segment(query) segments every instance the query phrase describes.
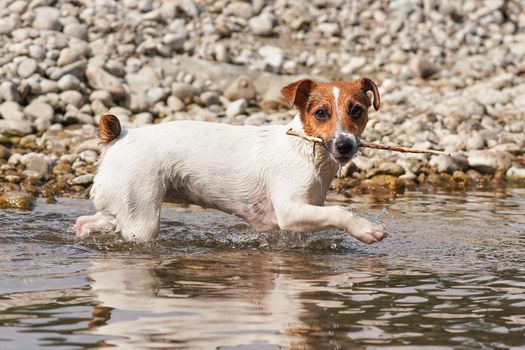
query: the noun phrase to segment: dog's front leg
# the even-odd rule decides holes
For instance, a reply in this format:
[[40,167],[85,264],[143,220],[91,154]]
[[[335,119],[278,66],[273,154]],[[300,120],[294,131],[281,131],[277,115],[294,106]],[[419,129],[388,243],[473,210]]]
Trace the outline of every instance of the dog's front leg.
[[283,230],[297,231],[301,232],[308,231],[318,231],[332,227],[335,227],[344,230],[357,239],[365,243],[370,244],[380,241],[385,238],[387,234],[382,226],[373,223],[364,218],[356,216],[348,210],[338,206],[316,206],[308,204],[303,204],[286,203],[286,204],[274,205],[279,226]]

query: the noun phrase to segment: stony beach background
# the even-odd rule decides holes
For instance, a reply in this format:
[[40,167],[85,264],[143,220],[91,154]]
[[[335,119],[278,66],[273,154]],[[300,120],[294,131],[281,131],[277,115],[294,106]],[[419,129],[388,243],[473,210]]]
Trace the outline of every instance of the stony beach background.
[[525,184],[525,3],[519,0],[458,1],[410,0],[374,1],[319,0],[305,1],[283,0],[270,1],[190,0],[68,0],[0,0],[0,207],[31,208],[36,197],[44,197],[52,203],[55,196],[88,196],[99,155],[96,137],[98,117],[105,112],[117,115],[125,127],[139,127],[147,124],[186,119],[253,125],[288,122],[295,114],[280,100],[279,91],[285,84],[305,76],[323,80],[350,80],[366,75],[378,83],[382,100],[380,112],[369,111],[370,122],[363,136],[366,141],[450,151],[453,157],[391,153],[386,151],[363,150],[344,171],[344,177],[334,180],[333,187],[348,196],[360,193],[394,194],[405,189],[432,191],[437,189],[464,190],[481,187],[494,188],[510,183]]

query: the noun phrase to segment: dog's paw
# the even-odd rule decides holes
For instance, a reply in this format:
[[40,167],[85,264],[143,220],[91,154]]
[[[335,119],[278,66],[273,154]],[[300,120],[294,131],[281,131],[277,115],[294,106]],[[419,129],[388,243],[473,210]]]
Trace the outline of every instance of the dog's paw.
[[97,215],[92,216],[83,216],[79,217],[76,221],[75,228],[75,233],[77,237],[83,237],[88,236],[94,233],[101,234],[110,234],[115,232],[115,224],[105,216]]
[[366,244],[372,244],[380,241],[386,238],[388,235],[384,227],[380,225],[373,223],[363,218],[355,217],[353,221],[352,226],[347,231],[355,238]]

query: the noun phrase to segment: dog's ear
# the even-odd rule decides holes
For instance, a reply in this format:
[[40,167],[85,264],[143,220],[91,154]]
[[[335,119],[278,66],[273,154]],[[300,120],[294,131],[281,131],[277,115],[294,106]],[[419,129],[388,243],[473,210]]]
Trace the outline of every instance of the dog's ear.
[[310,92],[315,84],[315,82],[309,79],[303,79],[288,85],[281,89],[281,94],[283,99],[291,106],[297,106],[299,109],[303,109],[308,99]]
[[381,102],[380,99],[380,95],[378,91],[377,85],[371,79],[364,77],[360,79],[360,85],[362,90],[365,94],[365,96],[368,91],[372,91],[374,96],[373,105],[375,110],[377,111],[380,107]]

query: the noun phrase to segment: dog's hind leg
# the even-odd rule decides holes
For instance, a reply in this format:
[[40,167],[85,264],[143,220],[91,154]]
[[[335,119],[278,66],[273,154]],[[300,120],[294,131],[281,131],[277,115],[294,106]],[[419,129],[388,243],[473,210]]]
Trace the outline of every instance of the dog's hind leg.
[[117,213],[116,219],[117,227],[121,232],[122,235],[126,240],[133,241],[145,242],[156,238],[160,229],[160,209],[162,201],[158,200],[154,202],[138,203],[128,203],[128,210]]
[[121,232],[124,239],[131,241],[136,241],[143,242],[151,240],[157,237],[160,227],[160,211],[162,202],[164,195],[164,186],[159,186],[159,183],[152,184],[138,183],[123,181],[126,183],[117,185],[115,182],[112,187],[105,187],[102,192],[98,187],[94,199],[95,207],[100,211],[107,213],[115,218],[116,230]]

